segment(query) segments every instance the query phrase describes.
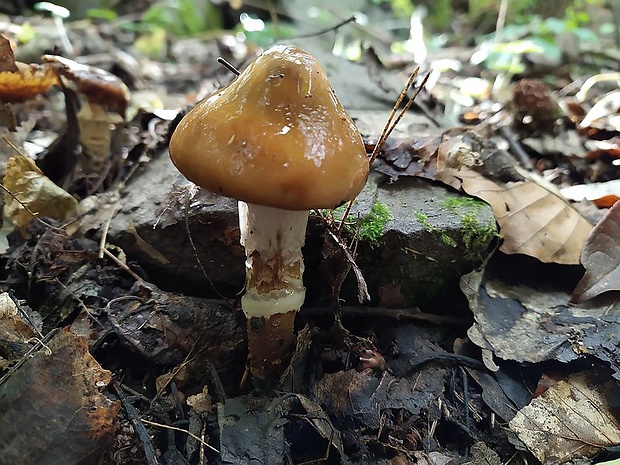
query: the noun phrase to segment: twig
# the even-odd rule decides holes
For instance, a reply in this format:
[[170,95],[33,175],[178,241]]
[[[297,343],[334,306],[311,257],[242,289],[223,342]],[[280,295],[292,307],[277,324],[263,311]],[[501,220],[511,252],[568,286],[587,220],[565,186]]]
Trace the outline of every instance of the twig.
[[356,23],[357,20],[354,14],[350,17],[340,22],[333,26],[311,33],[296,36],[292,39],[298,39],[309,38],[325,34],[334,31],[347,24],[352,23]]
[[350,213],[352,207],[355,199],[353,199],[347,203],[347,205],[341,219],[338,223],[337,229],[338,235],[340,235],[346,219]]
[[42,347],[45,347],[49,354],[49,349],[46,344],[54,335],[60,331],[60,328],[57,328],[50,331],[44,338],[40,339],[36,338],[36,344],[25,353],[20,360],[13,365],[9,369],[0,379],[0,385],[7,381],[9,377],[13,375],[26,361],[30,359],[31,355]]
[[95,316],[78,295],[77,295],[66,285],[57,277],[53,280],[59,285],[67,292],[68,292],[70,296],[74,298],[78,304],[91,320],[99,326],[99,327],[104,328],[104,326]]
[[199,437],[187,430],[173,426],[150,421],[149,420],[141,419],[142,422],[151,425],[171,430],[185,433],[204,446],[219,454],[218,450],[203,440]]
[[392,111],[377,143],[374,148],[369,161],[370,166],[374,162],[377,157],[380,150],[400,121],[409,109],[419,94],[426,84],[431,74],[427,73],[413,95],[408,100],[403,109],[397,114],[397,110],[400,105],[407,95],[419,73],[419,67],[417,67],[411,75],[393,107]]
[[102,230],[100,243],[99,247],[98,258],[101,259],[103,258],[105,247],[106,247],[107,237],[110,225],[116,211],[119,205],[117,201],[108,218],[104,224]]
[[[423,312],[418,307],[398,308],[388,308],[360,306],[344,306],[340,309],[343,317],[362,318],[374,318],[379,316],[392,319],[399,321],[423,321],[439,325],[451,325],[464,326],[468,324],[468,320],[452,316],[437,315]],[[314,316],[329,315],[333,313],[332,307],[305,307],[302,311],[303,315]]]
[[149,434],[144,425],[144,423],[149,423],[145,420],[142,420],[134,406],[130,403],[117,382],[113,380],[112,384],[126,412],[129,419],[133,425],[138,436],[142,443],[148,465],[159,465],[159,463]]
[[356,263],[352,252],[348,246],[329,228],[327,228],[327,232],[341,249],[349,263],[356,277],[358,285],[358,300],[361,302],[371,299],[365,280],[359,267]]
[[193,240],[189,227],[188,208],[189,210],[189,196],[186,200],[185,211],[185,225],[188,238],[190,245],[192,248],[197,263],[200,268],[203,275],[209,284],[215,291],[218,296],[225,301],[231,307],[233,306],[232,302],[228,299],[219,291],[210,278],[200,258],[196,247]]
[[484,363],[476,359],[458,354],[450,353],[443,353],[432,353],[423,355],[409,361],[408,371],[413,372],[425,365],[434,362],[445,362],[450,364],[488,371],[488,369],[484,364]]
[[[419,94],[426,84],[430,76],[430,72],[426,74],[413,96],[410,97],[402,110],[397,114],[398,109],[407,96],[408,92],[412,87],[419,73],[420,68],[417,67],[410,76],[408,80],[393,106],[387,121],[369,159],[369,164],[371,167],[378,155],[380,150],[403,117],[407,112]],[[346,206],[344,214],[339,222],[337,230],[340,233],[355,200],[353,198]]]
[[218,63],[237,76],[241,75],[240,71],[229,62],[222,57],[218,57],[217,60]]
[[145,284],[144,280],[132,270],[124,263],[110,252],[109,250],[105,249],[104,250],[104,254],[111,259],[120,267],[134,278],[137,282],[141,284]]
[[528,170],[532,170],[533,168],[532,162],[528,154],[509,128],[505,126],[503,126],[498,129],[502,136],[508,143],[511,152],[522,166]]
[[498,41],[500,36],[504,29],[507,14],[508,6],[508,0],[501,0],[497,19],[496,24],[495,36]]

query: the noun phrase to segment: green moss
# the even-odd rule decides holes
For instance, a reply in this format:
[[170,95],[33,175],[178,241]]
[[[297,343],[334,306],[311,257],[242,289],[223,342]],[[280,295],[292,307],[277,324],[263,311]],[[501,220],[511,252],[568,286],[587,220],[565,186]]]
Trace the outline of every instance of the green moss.
[[358,226],[360,239],[375,243],[381,238],[386,224],[392,219],[391,213],[386,205],[379,201],[376,201],[373,205],[370,212],[362,217],[360,219]]
[[487,206],[486,202],[470,197],[462,196],[443,200],[440,205],[447,210],[459,216],[461,223],[462,243],[465,250],[467,259],[474,259],[479,258],[480,251],[485,248],[494,237],[499,237],[499,235],[494,219],[490,219],[487,223],[481,224],[478,215],[481,210]]
[[485,248],[493,238],[499,236],[494,219],[491,219],[486,223],[482,224],[479,219],[479,214],[481,210],[487,207],[486,203],[474,198],[462,196],[442,200],[440,204],[443,208],[458,216],[461,222],[460,234],[458,240],[437,228],[430,223],[428,216],[420,212],[416,212],[415,216],[417,220],[427,231],[438,233],[440,238],[443,243],[451,247],[456,247],[461,245],[465,251],[465,258],[469,260],[479,259],[481,250]]
[[472,197],[462,196],[458,197],[453,197],[447,198],[441,201],[440,204],[442,207],[454,213],[457,213],[464,210],[471,211],[480,211],[488,205],[482,201]]
[[444,231],[440,231],[434,226],[430,222],[427,215],[420,212],[416,212],[415,215],[417,220],[427,231],[432,232],[438,232],[440,236],[441,241],[445,244],[451,247],[457,247],[458,244],[457,241],[445,232]]
[[[382,236],[386,225],[393,217],[388,207],[380,201],[376,201],[372,206],[370,212],[356,220],[351,214],[344,225],[344,230],[350,234],[357,234],[360,240],[366,241],[372,244],[377,244]],[[334,219],[340,220],[346,208],[346,205],[334,210]]]

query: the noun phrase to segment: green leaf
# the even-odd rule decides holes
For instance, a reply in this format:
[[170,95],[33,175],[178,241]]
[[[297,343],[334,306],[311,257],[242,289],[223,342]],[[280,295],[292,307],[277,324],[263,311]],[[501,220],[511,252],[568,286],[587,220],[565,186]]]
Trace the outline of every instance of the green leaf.
[[87,10],[87,17],[93,19],[100,19],[104,20],[111,21],[118,19],[118,14],[114,10],[106,8],[95,8]]

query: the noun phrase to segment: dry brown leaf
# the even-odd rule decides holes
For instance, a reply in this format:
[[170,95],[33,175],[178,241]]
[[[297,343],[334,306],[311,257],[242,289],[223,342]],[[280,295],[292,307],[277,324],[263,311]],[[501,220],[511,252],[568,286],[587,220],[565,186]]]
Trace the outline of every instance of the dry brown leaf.
[[572,264],[579,264],[582,249],[592,229],[591,225],[563,199],[533,181],[526,181],[502,183],[494,181],[467,167],[463,167],[459,170],[448,168],[437,177],[438,180],[456,178],[461,181],[461,188],[467,193],[486,201],[492,208],[500,229],[503,240],[500,250],[509,254],[520,253],[535,257],[545,263]]
[[476,345],[483,349],[483,360],[489,369],[498,370],[491,356],[523,363],[539,363],[552,360],[565,364],[580,360],[584,362],[597,360],[613,370],[612,376],[620,381],[620,346],[617,342],[620,336],[620,300],[610,296],[581,304],[570,304],[569,300],[574,282],[569,272],[558,275],[558,268],[527,258],[520,260],[505,254],[494,254],[486,264],[483,270],[471,272],[461,278],[461,288],[467,299],[474,318],[474,323],[467,332],[470,340]]
[[21,201],[19,202],[5,192],[4,216],[17,226],[25,226],[33,220],[32,214],[26,210],[22,204],[26,205],[31,211],[41,217],[48,217],[61,220],[66,218],[76,210],[77,204],[76,199],[55,184],[40,171],[33,161],[22,155],[9,158],[3,182],[5,187]]
[[51,355],[44,350],[39,351],[0,386],[0,430],[3,434],[0,446],[1,463],[27,465],[61,463],[67,465],[98,463],[98,458],[112,437],[114,420],[120,408],[120,402],[110,400],[100,392],[111,380],[111,373],[101,368],[89,352],[87,339],[73,334],[68,329],[56,335],[48,345]]
[[214,405],[207,386],[205,386],[202,391],[202,392],[188,397],[186,403],[187,401],[188,406],[192,407],[196,413],[202,413],[214,411],[213,410]]
[[593,372],[582,372],[570,376],[552,386],[540,396],[532,400],[530,404],[520,410],[509,424],[510,429],[517,433],[519,438],[542,463],[564,463],[578,456],[590,457],[606,447],[620,444],[620,426],[610,410],[609,401],[613,395],[606,389],[604,381]]
[[614,290],[620,290],[620,202],[616,202],[609,210],[603,219],[593,229],[586,243],[580,260],[587,271],[573,292],[572,301],[579,303],[587,301],[604,292]]
[[18,70],[15,62],[14,53],[12,49],[10,41],[6,38],[0,34],[0,72],[17,72]]

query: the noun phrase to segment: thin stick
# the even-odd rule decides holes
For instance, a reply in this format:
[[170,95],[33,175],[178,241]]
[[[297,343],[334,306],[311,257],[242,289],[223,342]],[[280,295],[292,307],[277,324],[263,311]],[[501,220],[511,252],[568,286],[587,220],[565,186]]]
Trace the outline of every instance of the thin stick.
[[508,4],[508,0],[501,0],[496,25],[495,37],[498,38],[503,31],[505,24],[507,14]]
[[376,158],[376,154],[378,151],[378,147],[380,148],[385,142],[388,137],[389,133],[391,132],[390,128],[395,117],[398,109],[405,98],[408,92],[413,85],[415,79],[419,73],[419,66],[414,71],[410,76],[407,82],[402,90],[393,106],[390,114],[385,124],[379,139],[375,145],[371,158],[371,163]]
[[317,36],[328,33],[334,31],[347,24],[352,23],[357,23],[356,15],[352,15],[351,17],[340,22],[335,25],[325,29],[320,30],[316,32],[295,36],[294,39],[309,38]]
[[120,267],[129,274],[138,282],[142,284],[144,284],[144,280],[132,270],[124,263],[115,256],[108,250],[104,248],[104,254],[111,259]]
[[54,281],[62,287],[70,296],[74,298],[82,309],[92,321],[100,327],[104,329],[104,326],[95,316],[91,311],[84,303],[81,298],[77,295],[66,285],[58,278],[54,278]]
[[[419,73],[420,68],[418,66],[410,76],[405,86],[399,95],[391,111],[387,121],[369,159],[369,166],[375,161],[381,148],[389,137],[400,121],[409,109],[418,95],[424,87],[430,76],[430,73],[427,73],[422,82],[412,97],[410,97],[405,106],[397,116],[397,111],[403,101],[407,95]],[[348,202],[343,215],[338,224],[337,231],[340,234],[353,205],[355,199]]]
[[21,358],[21,359],[12,366],[9,369],[0,379],[0,385],[7,381],[24,363],[30,359],[33,354],[41,348],[45,348],[49,355],[49,348],[46,343],[49,342],[53,336],[59,332],[61,328],[57,328],[52,330],[42,339],[36,338],[36,344],[27,351]]
[[136,409],[129,401],[116,381],[113,381],[112,384],[125,410],[130,421],[133,425],[136,432],[143,445],[146,460],[148,465],[160,465],[152,442],[149,434],[144,425],[147,421],[141,419]]
[[218,63],[237,76],[241,75],[240,71],[229,62],[222,57],[218,57],[217,60]]
[[111,212],[109,217],[103,226],[102,231],[99,247],[98,258],[101,259],[103,258],[105,247],[106,247],[107,237],[110,225],[113,218],[119,205],[117,202]]
[[214,290],[219,297],[223,300],[232,308],[233,305],[231,301],[223,295],[215,285],[208,274],[201,260],[194,242],[192,235],[190,231],[189,220],[189,195],[186,199],[184,212],[185,220],[185,227],[190,245],[192,249],[197,263],[203,275],[209,284]]
[[[404,97],[402,99],[403,93],[399,97],[388,120],[380,138],[374,149],[369,162],[372,165],[378,155],[381,148],[401,120],[409,109],[419,94],[426,84],[431,74],[427,72],[420,85],[416,90],[413,96],[410,97],[405,106],[395,118],[397,106],[401,103]],[[412,74],[409,79],[404,90],[405,95],[412,85],[419,72],[419,66]]]
[[340,234],[345,223],[345,221],[349,214],[354,203],[355,199],[353,199],[348,202],[343,215],[341,219],[338,224],[337,228],[338,234]]
[[167,425],[143,419],[141,419],[142,422],[150,425],[159,427],[176,431],[185,433],[197,441],[204,446],[219,454],[218,450],[203,440],[199,437],[187,430],[169,425]]

